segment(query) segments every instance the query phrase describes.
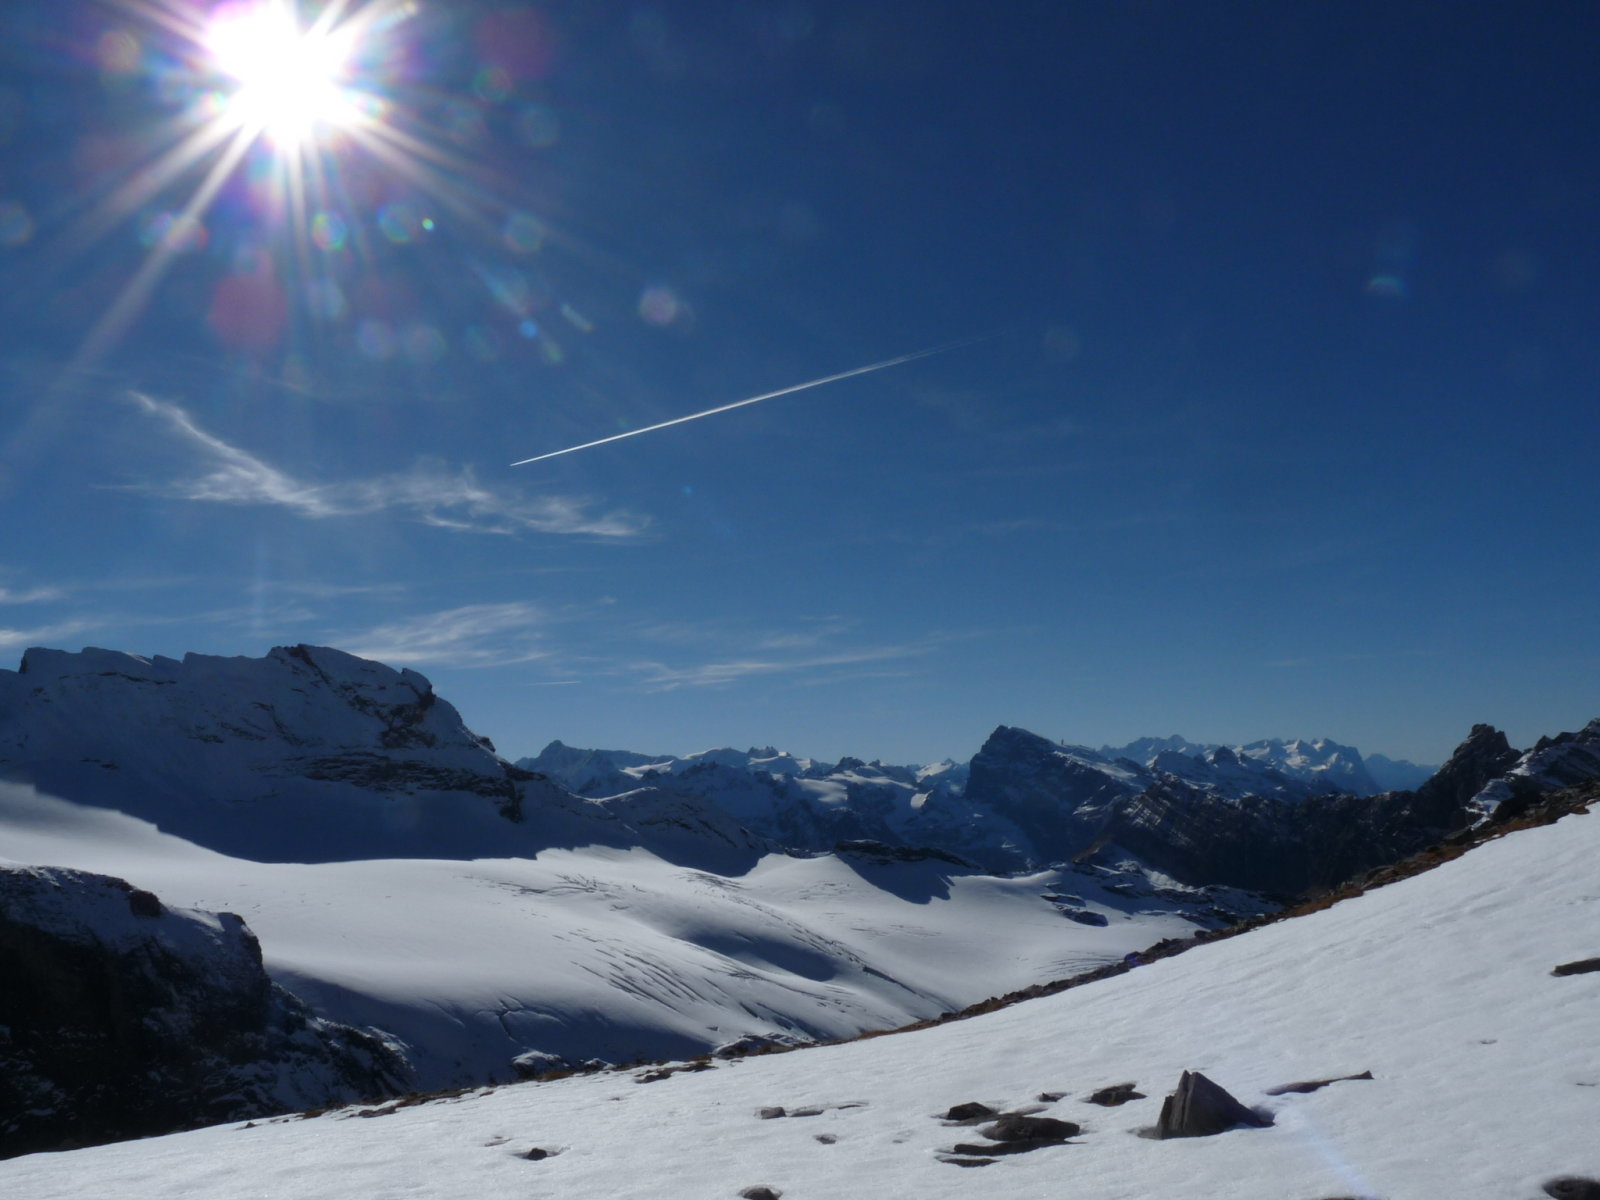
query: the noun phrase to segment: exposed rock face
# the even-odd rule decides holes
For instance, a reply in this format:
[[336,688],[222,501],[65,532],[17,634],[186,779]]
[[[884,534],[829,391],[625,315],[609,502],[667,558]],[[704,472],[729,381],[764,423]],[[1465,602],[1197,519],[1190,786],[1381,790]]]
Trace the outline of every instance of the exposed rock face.
[[1504,774],[1517,763],[1520,754],[1511,747],[1502,732],[1487,724],[1473,725],[1467,738],[1433,777],[1414,791],[1417,809],[1436,819],[1450,820],[1463,810],[1488,783]]
[[1543,794],[1560,788],[1576,786],[1600,776],[1600,718],[1575,733],[1567,732],[1551,737],[1543,737],[1504,771],[1488,777],[1469,802],[1475,816],[1486,817],[1498,814],[1506,808],[1509,816],[1535,801]]
[[1068,859],[1092,843],[1104,827],[1117,802],[1138,794],[1155,780],[1151,770],[1129,760],[1112,760],[1084,747],[1064,747],[1022,729],[998,726],[971,762],[966,796],[1012,822],[1031,840],[1036,862]]
[[168,910],[156,897],[113,877],[53,868],[0,867],[0,1074],[0,1156],[76,1146],[395,1094],[409,1084],[409,1068],[398,1048],[376,1034],[320,1020],[264,973],[258,941],[237,915]]

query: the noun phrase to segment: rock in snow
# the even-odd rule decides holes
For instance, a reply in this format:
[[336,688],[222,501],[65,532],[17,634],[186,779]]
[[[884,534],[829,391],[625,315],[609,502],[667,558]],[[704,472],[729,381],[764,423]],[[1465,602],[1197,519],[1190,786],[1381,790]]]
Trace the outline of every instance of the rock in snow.
[[1246,1107],[1222,1087],[1199,1072],[1185,1071],[1181,1074],[1176,1090],[1165,1099],[1154,1135],[1160,1139],[1211,1136],[1238,1126],[1265,1127],[1271,1124],[1271,1120]]

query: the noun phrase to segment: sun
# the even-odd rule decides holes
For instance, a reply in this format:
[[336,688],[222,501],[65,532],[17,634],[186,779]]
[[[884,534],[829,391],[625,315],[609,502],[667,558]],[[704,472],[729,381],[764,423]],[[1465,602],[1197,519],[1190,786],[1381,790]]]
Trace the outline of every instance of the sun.
[[250,134],[264,135],[281,150],[294,152],[320,133],[348,127],[357,121],[361,113],[347,92],[346,83],[354,40],[351,27],[333,27],[321,21],[302,29],[291,0],[257,0],[253,3],[230,3],[216,11],[203,42],[215,65],[237,85],[225,101],[228,121]]

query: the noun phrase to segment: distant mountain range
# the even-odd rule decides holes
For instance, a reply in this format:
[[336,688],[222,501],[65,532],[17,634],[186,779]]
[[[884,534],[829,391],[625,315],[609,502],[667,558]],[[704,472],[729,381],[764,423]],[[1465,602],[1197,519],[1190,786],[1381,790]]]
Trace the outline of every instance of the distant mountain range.
[[1129,859],[1192,885],[1223,884],[1285,897],[1327,886],[1421,849],[1463,825],[1484,818],[1502,800],[1600,770],[1600,722],[1520,754],[1489,726],[1479,726],[1440,770],[1381,759],[1380,774],[1421,780],[1413,789],[1382,789],[1358,750],[1324,739],[1259,741],[1233,746],[1195,744],[1175,735],[1096,750],[1057,743],[1018,728],[998,727],[970,763],[911,767],[848,759],[832,764],[764,748],[720,749],[683,757],[571,748],[557,741],[516,765],[587,796],[617,798],[645,789],[712,806],[770,843],[798,852],[825,853],[843,843],[872,842],[951,855],[991,872],[1009,873],[1067,861]]

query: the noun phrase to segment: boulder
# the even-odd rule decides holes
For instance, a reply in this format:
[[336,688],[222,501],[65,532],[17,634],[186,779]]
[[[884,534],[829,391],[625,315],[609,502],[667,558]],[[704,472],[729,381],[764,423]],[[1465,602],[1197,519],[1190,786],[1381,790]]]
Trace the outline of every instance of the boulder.
[[[982,1135],[999,1142],[1032,1141],[1063,1141],[1081,1132],[1081,1127],[1076,1123],[1055,1118],[1032,1116],[1016,1113],[1004,1113],[995,1122],[978,1130]],[[998,1152],[992,1147],[990,1153]]]
[[1137,1099],[1145,1098],[1144,1094],[1137,1091],[1134,1083],[1128,1082],[1107,1086],[1096,1091],[1087,1098],[1087,1102],[1106,1107],[1116,1107]]
[[1104,914],[1083,909],[1075,909],[1062,906],[1059,910],[1063,916],[1079,924],[1097,927],[1104,927],[1109,924],[1109,920]]
[[1261,1116],[1244,1105],[1223,1088],[1199,1072],[1183,1071],[1175,1091],[1165,1099],[1155,1132],[1155,1137],[1164,1138],[1210,1136],[1240,1125],[1263,1127],[1272,1124],[1270,1118]]
[[968,1102],[952,1106],[943,1116],[944,1120],[969,1124],[973,1124],[999,1116],[998,1110],[979,1102]]

